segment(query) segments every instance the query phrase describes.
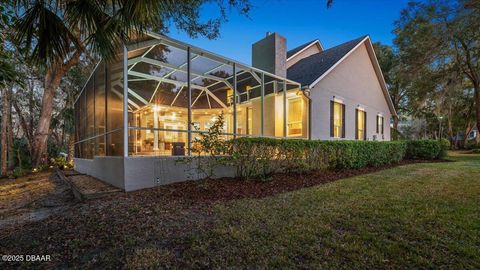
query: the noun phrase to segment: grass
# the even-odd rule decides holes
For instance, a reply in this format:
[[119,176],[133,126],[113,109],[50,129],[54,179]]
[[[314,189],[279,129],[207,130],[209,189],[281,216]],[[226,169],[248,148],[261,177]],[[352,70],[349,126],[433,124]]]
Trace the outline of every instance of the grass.
[[200,268],[207,266],[253,268],[445,268],[480,268],[480,155],[467,155],[455,154],[451,158],[458,162],[421,164],[398,167],[373,174],[360,176],[328,184],[258,200],[252,199],[239,201],[230,205],[216,205],[217,221],[212,229],[191,239],[191,247],[182,255],[185,265],[194,265]]
[[27,264],[31,267],[126,268],[136,269],[143,268],[262,268],[397,268],[480,268],[480,155],[451,153],[450,158],[457,162],[425,163],[403,166],[260,199],[246,199],[202,205],[184,200],[170,200],[156,189],[119,195],[79,205],[64,214],[17,229],[1,239],[0,254],[51,254],[54,262]]

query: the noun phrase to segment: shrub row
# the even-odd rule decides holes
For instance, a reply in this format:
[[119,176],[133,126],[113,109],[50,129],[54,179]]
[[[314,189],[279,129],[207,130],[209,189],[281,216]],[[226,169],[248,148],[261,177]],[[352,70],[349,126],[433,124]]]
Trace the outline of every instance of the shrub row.
[[379,166],[397,163],[406,158],[411,159],[432,159],[443,158],[448,147],[448,142],[431,140],[413,141],[393,141],[389,142],[367,141],[323,141],[288,139],[254,138],[243,137],[233,140],[233,164],[237,169],[237,176],[247,178],[254,177],[267,178],[274,173],[285,172],[302,172],[326,170],[355,169],[370,166]]
[[450,146],[450,142],[445,139],[439,140],[415,140],[407,141],[406,159],[418,159],[425,160],[438,159],[442,159],[445,157]]

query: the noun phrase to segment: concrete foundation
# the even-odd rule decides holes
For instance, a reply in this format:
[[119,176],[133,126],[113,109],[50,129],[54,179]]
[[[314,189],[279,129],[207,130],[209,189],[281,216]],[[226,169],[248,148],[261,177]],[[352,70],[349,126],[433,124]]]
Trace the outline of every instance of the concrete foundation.
[[[75,170],[82,173],[88,174],[114,186],[122,189],[126,191],[131,191],[179,182],[191,180],[198,180],[206,177],[198,172],[196,164],[184,162],[183,158],[177,157],[146,156],[144,157],[94,157],[94,159],[75,159]],[[218,178],[225,177],[235,177],[235,168],[225,166],[216,168],[214,176]]]

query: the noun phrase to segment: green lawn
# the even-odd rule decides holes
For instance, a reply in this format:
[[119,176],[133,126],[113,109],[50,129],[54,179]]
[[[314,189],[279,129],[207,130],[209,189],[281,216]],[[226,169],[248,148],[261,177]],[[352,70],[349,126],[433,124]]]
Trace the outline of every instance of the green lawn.
[[191,247],[182,256],[184,261],[200,267],[210,265],[221,267],[274,268],[344,268],[480,268],[480,156],[455,154],[452,158],[458,162],[421,164],[398,167],[373,174],[356,177],[263,199],[251,199],[238,201],[230,205],[218,205],[215,209],[217,220],[213,228],[192,238]]
[[260,199],[245,199],[227,202],[205,203],[169,196],[168,188],[152,189],[124,194],[116,194],[111,197],[73,205],[68,210],[44,220],[0,231],[0,254],[48,254],[52,256],[52,262],[36,263],[3,264],[7,266],[49,268],[180,268],[222,269],[229,268],[316,268],[454,268],[480,269],[480,156],[454,153],[449,157],[457,162],[425,163],[403,166]]

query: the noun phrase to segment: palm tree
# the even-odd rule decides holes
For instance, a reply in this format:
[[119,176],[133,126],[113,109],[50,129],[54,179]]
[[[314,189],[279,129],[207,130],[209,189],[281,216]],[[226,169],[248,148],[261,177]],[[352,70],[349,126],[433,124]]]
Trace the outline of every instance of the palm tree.
[[29,59],[34,63],[44,68],[44,90],[40,118],[35,132],[32,159],[34,165],[38,165],[46,151],[51,122],[55,92],[65,74],[84,57],[87,52],[96,57],[100,57],[108,61],[113,59],[118,49],[124,44],[130,42],[131,33],[143,33],[147,30],[165,32],[169,22],[173,22],[176,27],[185,31],[192,36],[201,35],[211,38],[217,37],[220,23],[225,19],[225,10],[226,6],[236,7],[242,14],[248,13],[250,6],[248,0],[215,0],[221,8],[219,17],[209,20],[205,23],[200,22],[199,10],[202,4],[213,1],[205,0],[147,0],[143,1],[131,0],[103,1],[67,0],[16,0],[13,5],[19,16],[15,28],[14,40],[17,45],[24,48]]

